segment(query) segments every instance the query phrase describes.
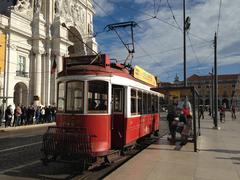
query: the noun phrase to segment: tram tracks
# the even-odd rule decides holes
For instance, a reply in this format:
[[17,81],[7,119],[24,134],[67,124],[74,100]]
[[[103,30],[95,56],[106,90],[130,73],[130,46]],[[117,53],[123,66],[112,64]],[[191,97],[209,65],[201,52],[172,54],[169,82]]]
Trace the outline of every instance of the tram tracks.
[[141,142],[138,143],[137,148],[136,148],[131,151],[130,151],[123,156],[122,156],[117,160],[110,164],[104,167],[99,167],[98,169],[94,169],[90,171],[84,171],[82,175],[79,175],[72,178],[78,180],[98,179],[102,179],[114,171],[125,163],[130,160],[145,149],[149,146],[155,142],[160,138],[168,134],[168,130],[166,130],[162,132],[161,133],[158,137],[154,136],[150,137],[151,138],[146,138]]

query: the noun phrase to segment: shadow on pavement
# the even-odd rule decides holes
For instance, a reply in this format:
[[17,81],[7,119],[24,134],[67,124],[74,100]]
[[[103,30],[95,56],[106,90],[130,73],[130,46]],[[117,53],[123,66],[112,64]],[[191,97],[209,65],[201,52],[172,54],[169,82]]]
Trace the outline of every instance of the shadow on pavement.
[[200,151],[209,151],[223,153],[236,154],[240,154],[240,150],[233,150],[219,149],[200,149]]

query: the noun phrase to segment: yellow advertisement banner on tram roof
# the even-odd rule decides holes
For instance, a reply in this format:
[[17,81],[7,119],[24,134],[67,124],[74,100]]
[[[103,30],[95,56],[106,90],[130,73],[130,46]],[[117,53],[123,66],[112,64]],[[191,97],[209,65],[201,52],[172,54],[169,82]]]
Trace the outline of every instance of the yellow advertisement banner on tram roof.
[[155,76],[149,73],[140,67],[139,66],[135,66],[134,69],[134,76],[135,78],[147,83],[156,87],[157,85],[156,79]]

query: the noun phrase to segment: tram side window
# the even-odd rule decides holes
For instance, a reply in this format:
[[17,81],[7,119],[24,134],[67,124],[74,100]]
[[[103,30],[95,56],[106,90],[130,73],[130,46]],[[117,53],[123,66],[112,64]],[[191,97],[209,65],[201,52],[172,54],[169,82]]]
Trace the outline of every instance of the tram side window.
[[84,83],[79,81],[75,81],[71,82],[68,82],[67,85],[67,102],[66,110],[69,111],[75,111],[81,113],[83,113],[83,95]]
[[153,101],[153,110],[152,108],[153,112],[153,113],[157,113],[158,111],[158,96],[154,95],[153,97],[152,95]]
[[142,104],[143,99],[143,95],[141,91],[138,91],[138,113],[141,114],[143,113],[143,106],[142,108],[143,102]]
[[131,114],[137,114],[137,91],[133,89],[131,91]]
[[147,110],[148,104],[148,100],[147,102],[148,97],[147,99],[147,93],[143,93],[143,114],[147,114],[148,112],[148,108]]
[[152,101],[151,94],[148,94],[148,114],[151,114],[152,112]]
[[88,112],[102,112],[106,113],[107,112],[108,92],[108,83],[103,81],[89,81],[88,84]]
[[59,83],[58,86],[58,96],[57,107],[58,111],[64,111],[65,96],[64,98],[65,94],[64,83]]

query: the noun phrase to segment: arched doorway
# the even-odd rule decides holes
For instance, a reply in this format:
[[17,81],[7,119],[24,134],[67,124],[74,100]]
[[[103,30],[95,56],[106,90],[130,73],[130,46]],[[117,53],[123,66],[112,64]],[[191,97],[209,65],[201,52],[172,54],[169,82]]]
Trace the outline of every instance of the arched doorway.
[[17,83],[14,88],[14,104],[17,105],[22,105],[27,106],[27,102],[28,92],[27,86],[23,83],[19,82],[21,83]]
[[73,56],[86,55],[86,52],[84,43],[82,43],[83,41],[83,39],[81,35],[77,29],[75,27],[71,26],[69,27],[70,31],[68,33],[68,37],[69,41],[70,41],[74,44],[68,47],[68,52],[70,56]]

